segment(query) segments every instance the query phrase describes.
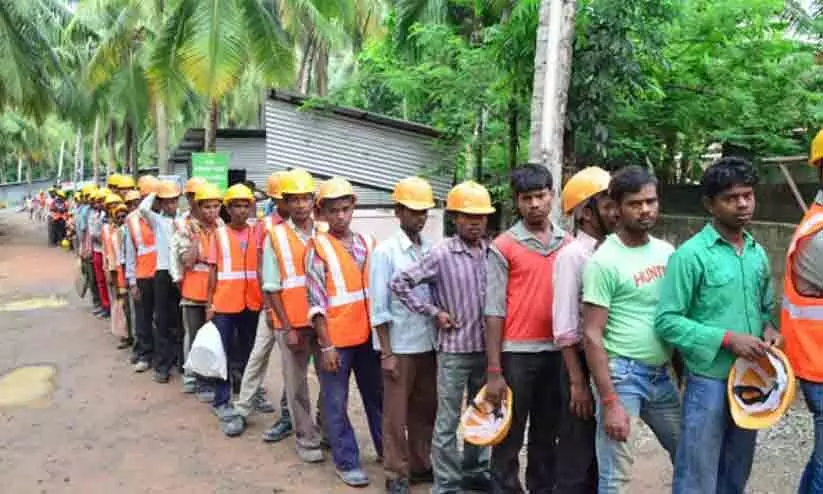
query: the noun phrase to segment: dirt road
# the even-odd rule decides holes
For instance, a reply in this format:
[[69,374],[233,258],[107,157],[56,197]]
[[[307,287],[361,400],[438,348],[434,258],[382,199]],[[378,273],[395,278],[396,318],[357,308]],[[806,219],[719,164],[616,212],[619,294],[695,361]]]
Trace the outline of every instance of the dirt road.
[[[12,494],[45,493],[196,493],[257,494],[289,492],[315,493],[352,491],[337,481],[331,462],[312,466],[302,465],[293,449],[293,438],[274,446],[260,442],[260,433],[275,417],[255,415],[246,434],[233,440],[224,437],[206,406],[181,393],[177,378],[167,385],[154,384],[149,375],[132,373],[127,352],[115,350],[115,340],[108,332],[108,325],[90,316],[88,304],[73,293],[74,257],[63,250],[46,248],[44,225],[30,223],[24,215],[0,210],[0,374],[25,366],[45,364],[56,369],[54,392],[47,400],[16,408],[0,408],[0,492]],[[751,493],[792,493],[810,445],[808,418],[799,407],[797,425],[762,436],[779,445],[758,456]],[[640,441],[632,493],[651,494],[666,492],[672,469],[657,443],[647,433]],[[383,477],[368,438],[359,400],[352,399],[352,411],[372,486],[360,492],[381,492]],[[266,384],[275,402],[280,394],[279,357],[274,355]]]

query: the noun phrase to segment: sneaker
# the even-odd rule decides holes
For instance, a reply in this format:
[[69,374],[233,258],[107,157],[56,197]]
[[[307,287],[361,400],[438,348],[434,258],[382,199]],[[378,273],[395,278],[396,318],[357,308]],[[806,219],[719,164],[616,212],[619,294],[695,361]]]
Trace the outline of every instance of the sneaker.
[[319,463],[324,461],[325,459],[323,451],[319,448],[305,448],[298,445],[296,448],[298,456],[303,462],[308,463]]
[[228,419],[236,415],[233,409],[230,404],[224,404],[222,405],[214,405],[210,406],[210,410],[212,414],[216,417],[221,420]]
[[153,374],[152,378],[156,383],[165,384],[169,382],[170,378],[169,373],[167,372],[155,371]]
[[274,405],[269,401],[265,392],[262,388],[252,397],[251,404],[252,408],[257,412],[262,413],[274,413],[275,409]]
[[387,494],[409,494],[409,487],[410,483],[405,479],[386,479],[385,486]]
[[210,403],[214,401],[215,396],[215,392],[213,388],[206,387],[201,384],[199,388],[196,393],[196,397],[199,402],[204,403]]
[[344,471],[336,470],[336,473],[345,484],[351,487],[363,487],[368,486],[369,482],[367,474],[361,469],[352,469],[354,470]]
[[144,372],[150,369],[150,365],[148,362],[140,360],[133,367],[135,372],[140,373]]
[[230,414],[228,415],[223,415],[220,421],[221,423],[221,428],[224,434],[228,437],[236,437],[240,435],[244,432],[246,424],[244,417],[238,414]]
[[126,338],[127,339],[121,339],[119,343],[116,348],[119,350],[126,349],[130,348],[132,346],[132,342],[130,341]]
[[417,485],[427,483],[434,483],[433,470],[429,469],[421,472],[411,472],[409,478],[409,485]]
[[192,376],[185,376],[184,374],[182,381],[182,392],[186,394],[192,394],[196,392],[196,379]]
[[285,421],[282,417],[273,426],[262,434],[262,438],[264,442],[278,442],[293,434],[293,427],[290,419]]

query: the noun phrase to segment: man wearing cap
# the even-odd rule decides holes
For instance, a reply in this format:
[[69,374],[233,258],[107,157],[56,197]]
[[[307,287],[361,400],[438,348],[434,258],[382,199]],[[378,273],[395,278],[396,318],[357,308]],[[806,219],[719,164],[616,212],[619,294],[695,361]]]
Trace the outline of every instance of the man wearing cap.
[[[437,409],[432,443],[433,493],[437,494],[475,490],[487,491],[490,487],[488,468],[488,449],[464,443],[462,459],[457,446],[457,434],[464,395],[475,396],[485,381],[486,371],[484,307],[486,295],[488,244],[485,239],[488,216],[495,211],[488,191],[477,182],[467,181],[452,188],[447,197],[447,210],[453,213],[458,235],[447,239],[435,246],[417,262],[394,276],[391,286],[394,296],[413,312],[433,318],[438,334]],[[413,288],[426,283],[431,289],[431,300],[418,297]]]
[[819,131],[813,141],[810,150],[810,163],[816,170],[821,188],[797,228],[789,246],[783,283],[783,298],[781,312],[780,330],[785,339],[785,351],[799,380],[808,407],[814,418],[815,430],[815,442],[813,451],[801,477],[799,492],[805,494],[823,492],[823,358],[823,259],[823,165],[823,131]]
[[[486,401],[498,408],[508,385],[513,395],[513,411],[511,427],[505,438],[492,450],[491,469],[495,493],[518,493],[524,492],[519,477],[519,454],[523,445],[527,421],[529,429],[528,460],[526,482],[529,492],[551,492],[555,483],[556,438],[561,412],[561,384],[562,362],[560,353],[553,343],[552,304],[553,293],[552,272],[558,251],[568,241],[565,231],[549,221],[553,183],[549,170],[542,165],[528,164],[511,171],[511,187],[521,219],[511,228],[497,237],[490,247],[487,265],[487,289],[485,302],[487,370]],[[534,297],[546,297],[548,303],[534,304]]]
[[[433,427],[436,410],[436,375],[435,332],[433,322],[429,316],[410,311],[391,293],[390,284],[394,274],[411,266],[429,252],[431,245],[420,235],[426,223],[428,212],[434,205],[432,187],[422,178],[411,177],[398,182],[394,189],[395,215],[400,223],[400,230],[377,247],[370,262],[369,277],[371,323],[374,329],[373,341],[375,350],[380,351],[383,374],[383,422],[384,454],[383,465],[386,475],[386,491],[392,494],[407,494],[410,484],[433,481],[430,456]],[[422,285],[414,289],[416,296],[430,304],[431,298],[428,286]]]
[[[137,211],[147,221],[155,235],[157,255],[156,270],[154,276],[154,293],[155,329],[153,333],[154,351],[154,367],[153,380],[158,383],[168,383],[171,370],[182,349],[182,335],[178,326],[178,310],[180,295],[179,289],[172,281],[169,271],[171,252],[171,241],[181,188],[174,182],[161,182],[157,188],[157,192],[152,192],[142,200]],[[154,203],[158,203],[159,213],[154,210]]]
[[[210,270],[207,295],[206,317],[214,323],[220,333],[227,359],[235,361],[242,376],[254,343],[262,302],[262,294],[258,277],[258,259],[263,237],[259,228],[249,225],[248,220],[253,211],[254,197],[252,191],[243,184],[235,184],[226,191],[224,202],[230,219],[229,223],[217,227],[207,260]],[[226,380],[217,380],[212,410],[219,419],[223,433],[230,435],[231,420],[235,417],[231,406],[232,382],[236,377],[230,371]]]
[[563,452],[556,460],[556,494],[593,493],[597,491],[597,466],[595,450],[595,438],[596,424],[593,413],[593,398],[590,382],[590,374],[582,349],[582,327],[580,318],[583,268],[597,247],[616,226],[618,213],[615,203],[608,195],[609,173],[597,167],[587,167],[571,177],[563,189],[561,196],[564,214],[572,216],[576,237],[559,251],[553,269],[553,293],[552,312],[555,344],[561,348],[564,364],[563,411],[558,433],[558,450]]
[[[319,198],[329,224],[329,234],[317,233],[306,249],[305,267],[309,304],[309,318],[316,333],[321,352],[321,368],[320,377],[323,400],[325,426],[337,473],[345,484],[356,487],[368,485],[369,480],[361,465],[358,445],[348,415],[348,396],[350,375],[354,373],[362,399],[372,439],[378,456],[382,456],[382,386],[379,356],[372,348],[368,309],[368,261],[375,242],[371,237],[354,232],[350,228],[356,200],[351,184],[343,178],[333,177],[319,187]],[[296,342],[293,330],[290,338],[293,348]]]
[[596,448],[599,474],[598,493],[603,494],[627,492],[631,477],[635,426],[631,425],[632,418],[641,418],[652,430],[673,461],[677,443],[680,410],[679,395],[671,374],[671,349],[655,332],[655,315],[660,296],[660,285],[673,246],[648,234],[656,222],[659,210],[656,179],[644,168],[632,166],[616,172],[611,179],[608,192],[620,210],[620,221],[614,234],[607,236],[586,264],[583,276],[583,336],[587,363],[591,371],[597,392],[597,419]]
[[687,372],[683,401],[680,436],[676,458],[672,490],[674,494],[725,493],[743,493],[750,473],[755,449],[756,431],[738,427],[730,416],[727,388],[729,373],[737,356],[752,360],[765,355],[767,344],[777,343],[780,338],[770,321],[774,305],[770,266],[766,251],[745,229],[751,221],[755,206],[754,187],[758,180],[756,170],[742,158],[725,156],[706,169],[702,177],[703,205],[713,218],[703,229],[680,246],[670,258],[663,281],[656,320],[656,328],[659,335],[682,352]]

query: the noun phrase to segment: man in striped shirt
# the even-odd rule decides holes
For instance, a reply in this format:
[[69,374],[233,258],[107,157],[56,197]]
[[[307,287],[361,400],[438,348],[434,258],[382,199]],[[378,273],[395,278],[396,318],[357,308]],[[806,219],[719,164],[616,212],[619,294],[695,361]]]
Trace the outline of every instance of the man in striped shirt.
[[[438,333],[437,414],[432,444],[432,466],[434,473],[433,494],[461,492],[465,490],[489,490],[488,466],[489,453],[487,449],[464,443],[462,462],[458,451],[456,435],[465,391],[473,397],[485,382],[486,373],[484,307],[486,288],[486,262],[488,247],[485,237],[488,215],[494,212],[488,192],[481,186],[473,182],[465,182],[453,188],[447,199],[447,210],[455,213],[457,235],[443,241],[409,268],[396,274],[391,285],[394,295],[410,310],[434,318]],[[431,287],[431,301],[419,298],[414,291],[415,286],[426,283]]]

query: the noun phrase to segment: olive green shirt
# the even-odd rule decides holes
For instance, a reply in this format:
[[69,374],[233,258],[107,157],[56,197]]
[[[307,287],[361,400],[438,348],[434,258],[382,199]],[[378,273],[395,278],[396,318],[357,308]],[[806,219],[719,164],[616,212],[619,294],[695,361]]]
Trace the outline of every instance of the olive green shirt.
[[770,324],[774,301],[774,297],[769,260],[764,249],[748,232],[744,232],[744,243],[741,251],[724,239],[710,223],[676,250],[670,259],[664,276],[655,324],[657,334],[682,352],[688,370],[697,375],[725,380],[736,358],[730,351],[721,347],[725,332],[743,333],[761,337],[766,323]]

